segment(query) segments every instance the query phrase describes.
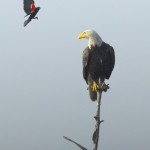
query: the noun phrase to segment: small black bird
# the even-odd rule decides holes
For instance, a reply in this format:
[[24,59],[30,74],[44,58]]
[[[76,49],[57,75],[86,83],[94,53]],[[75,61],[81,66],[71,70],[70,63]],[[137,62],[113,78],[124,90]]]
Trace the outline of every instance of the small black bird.
[[40,9],[40,7],[35,7],[35,4],[33,0],[24,0],[24,10],[27,15],[25,17],[29,15],[30,15],[28,19],[24,22],[24,27],[33,19],[38,19],[38,17],[35,17],[38,12]]

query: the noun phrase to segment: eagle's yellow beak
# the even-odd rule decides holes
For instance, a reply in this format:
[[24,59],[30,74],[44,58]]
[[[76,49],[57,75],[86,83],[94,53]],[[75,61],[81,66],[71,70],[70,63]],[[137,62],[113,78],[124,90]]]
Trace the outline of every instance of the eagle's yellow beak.
[[82,33],[78,35],[78,39],[86,38],[85,37],[85,33]]

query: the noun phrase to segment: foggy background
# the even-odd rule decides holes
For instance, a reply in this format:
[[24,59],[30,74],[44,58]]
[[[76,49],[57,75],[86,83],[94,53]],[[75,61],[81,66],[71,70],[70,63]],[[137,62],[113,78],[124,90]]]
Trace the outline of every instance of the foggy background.
[[147,0],[128,0],[124,1],[116,0],[94,0],[90,1],[84,0],[67,0],[63,1],[57,0],[54,1],[44,0],[45,1],[35,0],[36,6],[40,6],[41,9],[38,14],[39,20],[33,20],[24,29],[23,24],[26,18],[24,18],[25,14],[23,10],[23,1],[13,0],[14,1],[6,0],[1,2],[0,16],[1,20],[0,29],[0,150],[77,150],[78,148],[73,144],[63,139],[64,135],[78,142],[89,149],[92,149],[92,136],[95,124],[94,116],[96,111],[96,103],[93,103],[89,98],[86,84],[82,76],[82,52],[87,45],[88,40],[77,40],[77,35],[87,29],[93,29],[98,32],[102,39],[114,47],[116,56],[116,64],[110,79],[105,82],[110,84],[110,90],[102,95],[101,118],[105,122],[101,124],[100,135],[99,149],[106,150],[150,150],[150,88],[149,90],[150,82],[150,29],[150,2]]

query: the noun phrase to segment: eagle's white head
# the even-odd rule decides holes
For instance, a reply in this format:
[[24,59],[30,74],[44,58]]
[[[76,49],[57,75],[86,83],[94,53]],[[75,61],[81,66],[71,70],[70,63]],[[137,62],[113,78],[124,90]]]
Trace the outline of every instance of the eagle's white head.
[[86,30],[80,34],[79,33],[78,39],[80,39],[84,38],[88,39],[88,47],[91,48],[93,46],[101,46],[102,42],[103,42],[101,38],[96,31],[89,29],[87,30]]

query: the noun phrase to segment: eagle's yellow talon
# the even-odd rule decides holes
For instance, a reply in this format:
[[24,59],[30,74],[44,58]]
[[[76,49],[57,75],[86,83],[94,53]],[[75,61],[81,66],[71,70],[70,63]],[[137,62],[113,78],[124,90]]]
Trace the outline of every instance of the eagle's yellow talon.
[[97,92],[99,88],[99,87],[94,80],[92,87],[93,91],[96,91]]

